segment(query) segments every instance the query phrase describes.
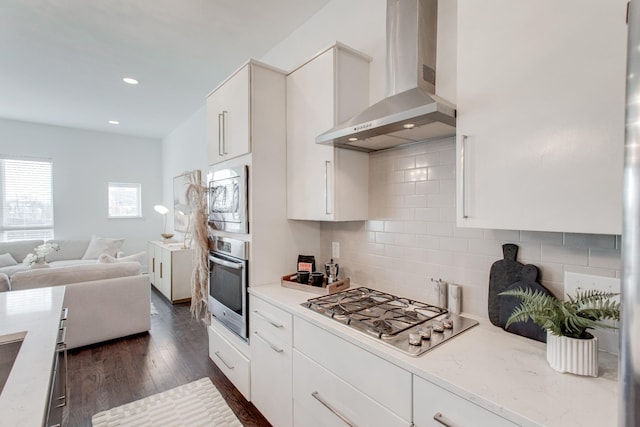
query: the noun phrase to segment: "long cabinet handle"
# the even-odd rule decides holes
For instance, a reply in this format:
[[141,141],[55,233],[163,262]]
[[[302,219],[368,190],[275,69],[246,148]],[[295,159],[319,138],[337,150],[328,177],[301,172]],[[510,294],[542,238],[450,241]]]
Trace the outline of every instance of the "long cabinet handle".
[[332,214],[332,210],[329,209],[329,190],[330,192],[329,183],[330,176],[329,172],[329,168],[331,164],[331,161],[325,161],[325,214]]
[[219,156],[223,156],[224,154],[223,144],[224,132],[224,118],[222,113],[218,113],[218,152]]
[[335,409],[332,405],[327,402],[320,396],[318,391],[315,391],[310,394],[314,398],[345,423],[351,427],[356,427],[356,425],[345,416]]
[[222,116],[223,120],[222,121],[223,127],[222,148],[223,155],[227,155],[228,154],[226,150],[227,146],[227,131],[228,113],[226,110],[222,112]]
[[466,148],[468,136],[466,135],[462,135],[462,140],[460,154],[461,176],[462,184],[461,182],[462,190],[462,218],[468,218],[467,210],[466,193],[467,169],[465,163],[466,158],[465,155]]
[[162,280],[163,276],[163,264],[164,263],[160,262],[160,277]]
[[221,356],[219,351],[213,353],[223,362],[223,364],[229,369],[234,369],[234,365],[230,364],[226,361],[225,361],[223,357]]
[[253,313],[258,317],[268,322],[273,326],[277,328],[283,328],[283,324],[279,323],[265,315],[261,313],[257,310],[254,310]]
[[433,419],[440,424],[447,427],[455,427],[455,424],[447,418],[441,413],[437,412],[438,413],[434,414]]
[[259,335],[257,331],[254,331],[254,335],[260,340],[266,344],[273,350],[278,353],[281,353],[285,350],[276,346],[265,338],[260,335]]

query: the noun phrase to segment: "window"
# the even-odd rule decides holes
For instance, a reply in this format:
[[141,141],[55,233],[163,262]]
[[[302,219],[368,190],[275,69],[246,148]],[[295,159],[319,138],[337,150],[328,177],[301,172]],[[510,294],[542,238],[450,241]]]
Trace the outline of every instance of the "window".
[[136,183],[108,183],[108,214],[109,218],[141,218],[141,185]]
[[48,160],[35,160],[4,158],[0,158],[0,217],[0,240],[5,241],[29,239],[53,239],[52,163]]

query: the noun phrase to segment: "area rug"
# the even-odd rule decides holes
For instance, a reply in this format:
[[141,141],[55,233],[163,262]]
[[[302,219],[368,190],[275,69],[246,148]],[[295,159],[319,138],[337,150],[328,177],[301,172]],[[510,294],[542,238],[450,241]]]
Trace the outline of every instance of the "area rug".
[[150,314],[153,315],[157,315],[158,313],[158,312],[153,302],[151,302],[150,305]]
[[212,383],[210,379],[205,377],[196,381],[120,406],[95,414],[92,418],[92,427],[128,426],[133,427],[152,426],[177,427],[181,426],[188,427],[208,426],[242,427],[242,425],[226,403],[217,389]]

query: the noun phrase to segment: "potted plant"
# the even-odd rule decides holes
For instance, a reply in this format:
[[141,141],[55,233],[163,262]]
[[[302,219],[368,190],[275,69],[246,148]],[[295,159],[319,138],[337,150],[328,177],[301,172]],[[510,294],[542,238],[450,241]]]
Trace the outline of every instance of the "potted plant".
[[519,288],[500,293],[500,295],[519,297],[522,302],[513,312],[506,323],[506,327],[513,323],[526,321],[530,319],[539,326],[547,331],[547,361],[554,370],[561,372],[568,372],[580,375],[598,376],[598,347],[597,338],[588,332],[588,329],[599,328],[617,328],[605,320],[620,320],[620,302],[613,300],[617,293],[605,292],[596,290],[578,291],[575,296],[567,295],[568,299],[564,301],[538,291],[524,290]]

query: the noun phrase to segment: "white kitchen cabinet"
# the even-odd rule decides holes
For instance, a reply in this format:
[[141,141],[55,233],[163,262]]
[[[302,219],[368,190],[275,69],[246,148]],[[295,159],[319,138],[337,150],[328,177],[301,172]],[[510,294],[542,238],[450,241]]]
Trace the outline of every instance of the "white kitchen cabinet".
[[163,244],[162,242],[150,241],[148,244],[149,266],[149,275],[152,285],[166,297],[171,303],[188,301],[191,297],[191,276],[193,268],[193,250],[184,248],[180,245]]
[[486,1],[458,0],[457,115],[457,226],[468,227],[615,234],[621,234],[622,178],[624,131],[626,41],[626,0],[571,0],[559,2],[554,0],[490,0]]
[[251,401],[250,386],[250,360],[240,349],[244,344],[239,342],[239,338],[216,321],[212,321],[211,325],[207,327],[209,342],[209,357],[246,399]]
[[285,427],[293,425],[292,366],[292,330],[293,324],[292,315],[254,296],[250,296],[250,323],[251,381],[251,401],[272,425]]
[[[294,425],[314,425],[305,423],[317,413],[319,421],[328,417],[319,415],[319,409],[324,406],[311,392],[318,391],[320,398],[358,425],[378,426],[409,425],[412,416],[411,401],[411,373],[332,334],[298,317],[294,317]],[[328,375],[313,368],[296,358],[296,352],[302,354],[332,374],[331,379]]]
[[368,216],[368,154],[314,143],[317,136],[368,106],[369,71],[368,66],[369,58],[345,46],[338,44],[321,53],[289,74],[287,78],[287,213],[289,219],[332,221],[366,220]]
[[215,164],[252,152],[253,126],[253,115],[258,115],[267,119],[274,113],[269,109],[269,104],[261,101],[268,98],[277,99],[279,95],[280,87],[256,83],[262,78],[259,74],[281,73],[281,72],[258,62],[251,60],[233,74],[212,92],[207,97],[206,111],[208,163]]
[[417,376],[414,376],[413,385],[414,426],[419,427],[440,427],[445,426],[468,427],[482,426],[503,427],[516,427],[517,425],[506,419],[452,393]]
[[[371,398],[295,349],[293,355],[294,425],[311,427],[356,425],[354,426],[406,427],[412,424],[401,418]],[[381,381],[378,387],[387,388],[386,384]],[[371,371],[368,375],[375,376],[375,371]]]

